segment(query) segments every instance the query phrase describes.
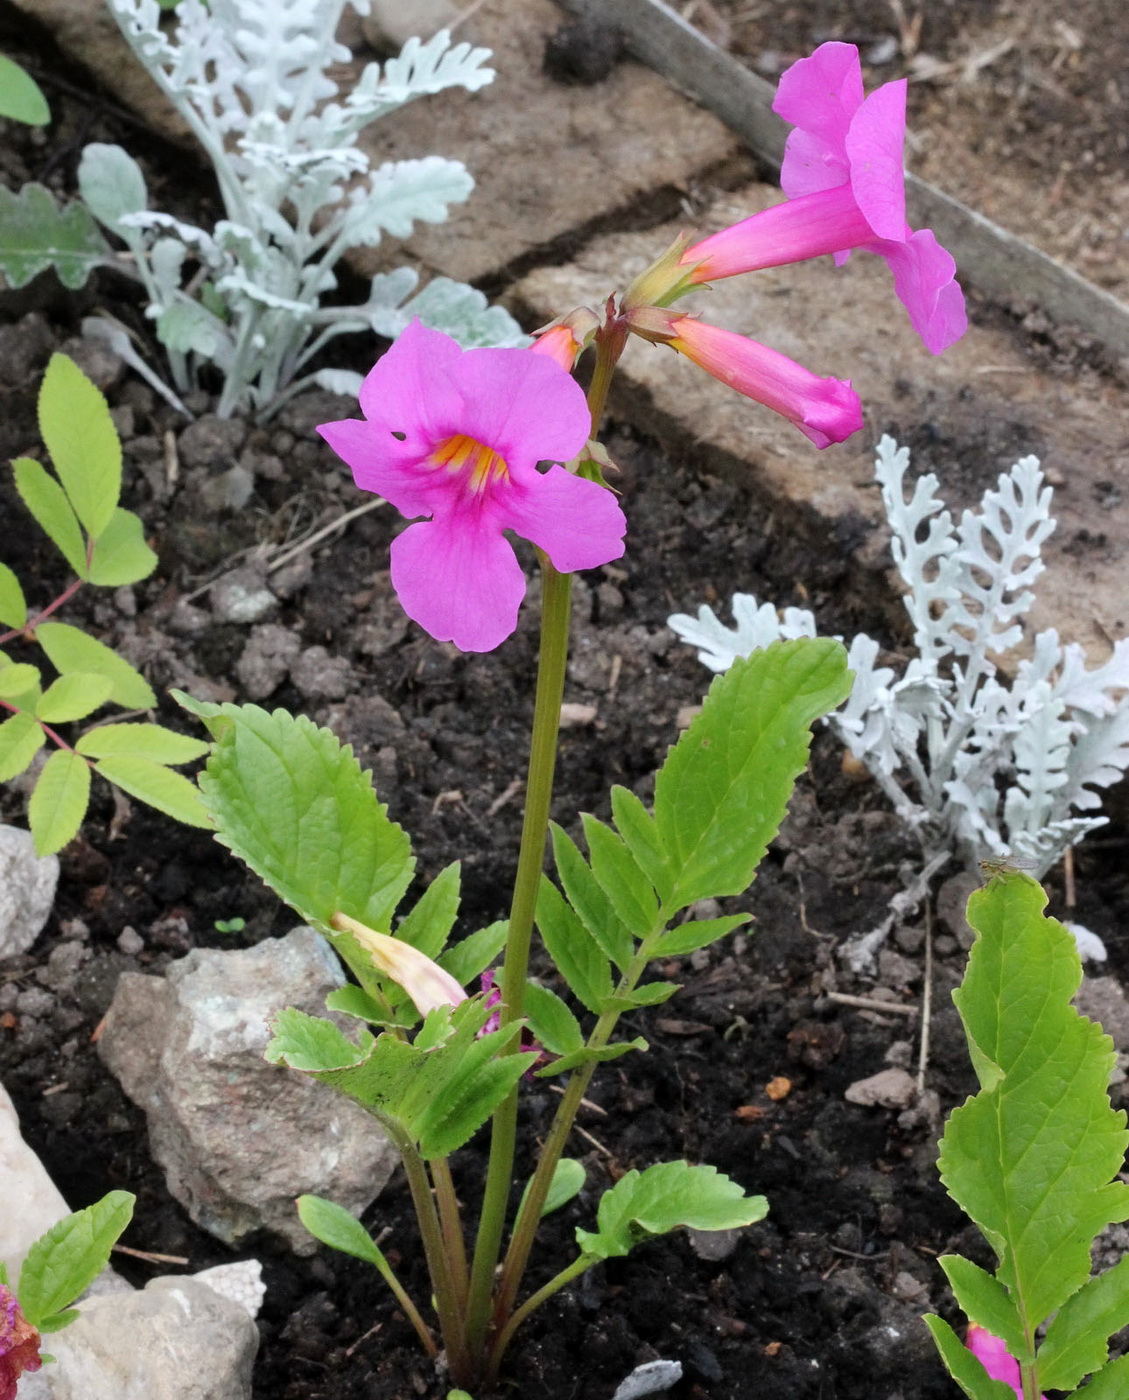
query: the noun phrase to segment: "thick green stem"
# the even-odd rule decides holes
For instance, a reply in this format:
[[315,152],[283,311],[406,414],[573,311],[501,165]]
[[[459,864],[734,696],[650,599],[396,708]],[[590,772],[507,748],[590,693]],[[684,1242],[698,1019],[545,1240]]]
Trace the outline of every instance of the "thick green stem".
[[451,1270],[453,1285],[461,1308],[465,1309],[468,1287],[468,1264],[458,1202],[447,1158],[432,1159],[428,1164],[434,1184],[446,1254]]
[[1037,1369],[1035,1362],[1027,1364],[1020,1364],[1023,1400],[1039,1400]]
[[[499,1019],[502,1027],[521,1017],[537,895],[542,871],[554,773],[567,654],[571,599],[571,576],[559,574],[546,559],[543,566],[542,628],[533,730],[521,844],[503,968],[505,995]],[[473,1356],[484,1352],[495,1270],[500,1252],[513,1175],[518,1097],[516,1089],[494,1114],[489,1163],[471,1276],[467,1314],[467,1338]]]
[[435,1304],[448,1363],[455,1384],[464,1386],[473,1383],[474,1378],[467,1348],[462,1311],[452,1278],[450,1264],[445,1251],[443,1236],[424,1163],[413,1143],[399,1140],[398,1145],[413,1199],[434,1294]]
[[521,1325],[535,1310],[556,1293],[598,1261],[594,1259],[581,1256],[572,1264],[558,1274],[527,1300],[513,1315],[499,1334],[492,1350],[486,1383],[492,1384],[497,1377],[498,1366],[511,1339]]

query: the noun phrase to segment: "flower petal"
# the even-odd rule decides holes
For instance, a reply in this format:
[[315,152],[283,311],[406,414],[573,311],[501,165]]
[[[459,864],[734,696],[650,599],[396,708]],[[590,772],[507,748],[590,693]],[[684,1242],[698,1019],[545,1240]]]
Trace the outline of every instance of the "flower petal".
[[879,238],[900,240],[906,237],[904,159],[906,84],[905,79],[885,84],[868,96],[855,114],[846,137],[846,149],[850,164],[850,184],[860,208]]
[[465,354],[457,342],[442,333],[423,326],[417,317],[401,334],[365,378],[359,394],[360,405],[365,417],[379,430],[403,433],[408,443],[426,443],[428,447],[456,430],[463,404],[449,374]]
[[569,373],[549,357],[525,348],[476,349],[464,353],[450,373],[465,405],[458,431],[491,447],[504,458],[511,472],[531,471],[539,460],[568,462],[582,449],[590,433],[590,415],[583,391]]
[[774,111],[787,122],[842,151],[851,120],[863,101],[864,93],[858,50],[854,45],[840,42],[828,42],[819,46],[811,55],[792,64],[781,76],[772,106]]
[[873,251],[885,259],[893,274],[896,294],[905,306],[913,325],[930,351],[937,355],[961,337],[967,329],[967,315],[963,293],[955,278],[956,265],[952,257],[937,241],[931,229],[915,231],[907,240],[898,242],[880,241],[868,246],[867,251]]
[[688,316],[676,317],[675,326],[678,333],[669,343],[721,381],[781,414],[795,424],[816,446],[822,448],[843,440],[862,427],[861,402],[848,381],[819,377],[782,354],[734,332],[717,328]]
[[515,483],[511,491],[497,498],[496,515],[498,521],[544,550],[557,570],[564,573],[593,568],[623,556],[626,519],[612,492],[594,481],[576,476],[556,465],[529,483]]
[[780,184],[785,194],[791,199],[849,184],[850,176],[849,163],[841,143],[828,141],[796,127],[787,137],[780,175]]
[[966,1336],[966,1346],[978,1359],[991,1379],[1012,1386],[1018,1400],[1022,1400],[1022,1381],[1019,1363],[1007,1350],[1005,1342],[973,1322],[968,1328]]
[[511,547],[490,512],[463,506],[439,519],[410,526],[391,545],[391,581],[407,614],[437,640],[453,642],[460,650],[472,652],[491,651],[515,630],[519,608],[526,589],[525,576]]
[[319,425],[316,430],[335,452],[352,470],[356,485],[361,489],[386,497],[398,511],[409,518],[433,513],[437,493],[442,493],[443,479],[429,473],[422,462],[419,445],[410,448],[393,437],[390,431],[366,420],[346,419]]

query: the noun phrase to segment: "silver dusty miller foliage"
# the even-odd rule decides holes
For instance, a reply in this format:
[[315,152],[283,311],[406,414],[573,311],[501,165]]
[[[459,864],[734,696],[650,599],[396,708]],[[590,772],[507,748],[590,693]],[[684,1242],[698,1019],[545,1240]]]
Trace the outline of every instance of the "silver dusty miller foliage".
[[[852,754],[867,765],[901,818],[919,839],[925,865],[917,896],[952,855],[974,870],[982,859],[1020,857],[1040,878],[1070,847],[1104,822],[1099,790],[1117,781],[1129,765],[1129,638],[1118,641],[1108,662],[1088,671],[1082,646],[1061,643],[1054,628],[1036,634],[1031,655],[1015,661],[1011,683],[1001,677],[993,658],[1005,659],[1023,640],[1022,620],[1035,600],[1031,587],[1043,569],[1040,550],[1056,525],[1050,514],[1051,494],[1035,457],[1024,457],[984,495],[979,509],[954,518],[937,493],[938,481],[932,473],[918,478],[907,493],[908,451],[886,436],[877,447],[876,475],[891,528],[893,558],[904,582],[916,653],[899,679],[890,667],[877,665],[879,643],[862,633],[849,645],[849,663],[856,676],[851,697],[829,721]],[[736,594],[731,603],[736,626],[727,628],[710,608],[670,617],[669,624],[711,670],[724,671],[736,658],[780,639],[817,635],[811,611],[760,604],[751,595]]]
[[[181,393],[193,387],[202,364],[217,365],[225,380],[218,411],[222,417],[247,407],[263,414],[310,382],[350,392],[358,377],[343,371],[309,372],[310,363],[336,335],[367,330],[393,338],[414,316],[468,344],[523,344],[518,324],[471,287],[438,277],[417,291],[418,275],[408,267],[375,276],[363,306],[322,306],[322,298],[337,286],[334,268],[348,248],[408,236],[417,221],[437,223],[470,194],[474,181],[462,162],[434,156],[387,162],[374,169],[355,139],[363,127],[414,99],[456,86],[475,91],[493,80],[489,50],[453,43],[445,30],[425,43],[414,38],[387,64],[368,63],[349,93],[342,95],[329,70],[352,56],[334,37],[348,0],[181,0],[169,30],[156,0],[107,0],[130,47],[195,134],[214,167],[226,215],[210,232],[150,209],[141,168],[120,146],[87,145],[78,172],[85,209],[127,244],[129,266],[143,282],[158,335],[168,352],[174,383]],[[114,259],[87,215],[71,205],[68,237],[52,239],[70,255],[70,264],[55,263],[68,285],[80,285],[90,266]],[[32,199],[29,186],[0,213],[0,264],[11,278],[9,226],[60,218],[47,191]],[[122,347],[123,335],[105,322],[87,327]],[[367,13],[368,0],[352,0],[354,10]]]

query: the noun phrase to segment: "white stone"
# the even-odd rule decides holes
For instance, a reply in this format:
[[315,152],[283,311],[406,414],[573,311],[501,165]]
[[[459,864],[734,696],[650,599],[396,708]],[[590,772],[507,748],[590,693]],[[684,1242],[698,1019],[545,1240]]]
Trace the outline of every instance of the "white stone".
[[0,1084],[0,1177],[5,1205],[0,1211],[0,1261],[4,1262],[13,1281],[17,1280],[25,1255],[36,1239],[70,1212],[67,1204],[35,1154],[22,1138],[15,1108],[5,1089]]
[[51,911],[59,872],[57,856],[37,857],[30,831],[10,826],[0,826],[0,959],[23,953],[35,942]]
[[381,1190],[398,1158],[377,1123],[357,1104],[308,1077],[269,1064],[263,1059],[272,1017],[288,1005],[322,1016],[326,994],[344,982],[339,964],[325,940],[305,927],[245,950],[196,950],[170,965],[165,979],[127,972],[121,976],[97,1049],[128,1095],[147,1112],[152,1155],[164,1170],[170,1191],[200,1226],[230,1245],[257,1228],[271,1228],[299,1252],[312,1252],[318,1246],[298,1220],[293,1199],[306,1191],[324,1195],[359,1214]]
[[370,13],[362,19],[362,30],[367,41],[379,51],[399,51],[410,38],[417,37],[426,40],[442,28],[451,28],[462,12],[451,0],[372,0]]
[[223,1296],[237,1303],[244,1308],[252,1319],[258,1316],[266,1290],[262,1277],[262,1263],[256,1259],[247,1259],[217,1266],[197,1272],[193,1277]]

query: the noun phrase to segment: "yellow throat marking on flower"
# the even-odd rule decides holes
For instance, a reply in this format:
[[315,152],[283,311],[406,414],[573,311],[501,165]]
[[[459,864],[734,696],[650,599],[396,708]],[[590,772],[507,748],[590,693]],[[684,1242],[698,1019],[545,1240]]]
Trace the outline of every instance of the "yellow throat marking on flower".
[[437,467],[445,467],[451,474],[466,472],[469,488],[473,494],[479,494],[493,482],[507,479],[509,475],[507,464],[499,453],[465,434],[455,434],[441,442],[432,454],[432,463]]

